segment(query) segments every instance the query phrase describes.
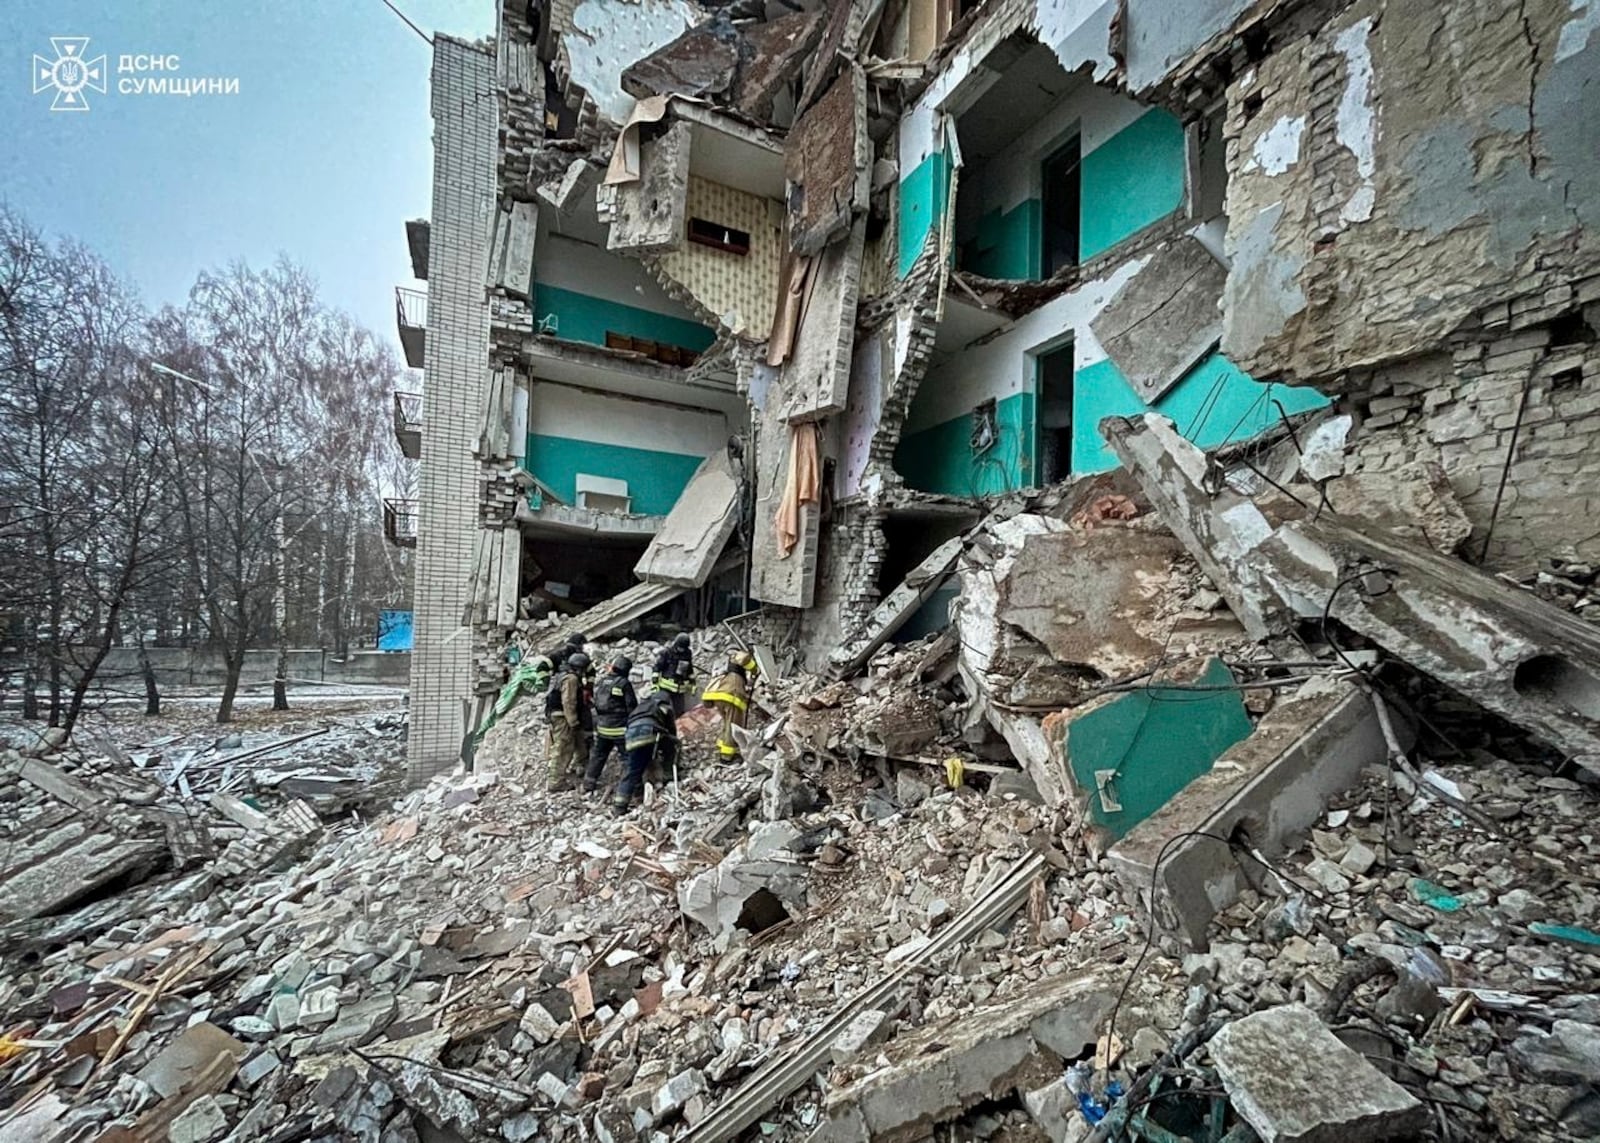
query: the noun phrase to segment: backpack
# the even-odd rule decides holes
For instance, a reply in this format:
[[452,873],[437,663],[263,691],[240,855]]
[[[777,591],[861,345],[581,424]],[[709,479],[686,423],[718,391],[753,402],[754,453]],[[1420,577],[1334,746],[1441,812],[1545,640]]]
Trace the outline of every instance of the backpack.
[[612,674],[603,679],[596,685],[593,703],[594,710],[597,715],[609,716],[614,715],[625,717],[628,713],[623,693],[627,681],[625,677]]
[[562,711],[561,685],[564,678],[569,672],[564,669],[552,677],[550,684],[545,696],[545,713],[547,717],[553,717]]

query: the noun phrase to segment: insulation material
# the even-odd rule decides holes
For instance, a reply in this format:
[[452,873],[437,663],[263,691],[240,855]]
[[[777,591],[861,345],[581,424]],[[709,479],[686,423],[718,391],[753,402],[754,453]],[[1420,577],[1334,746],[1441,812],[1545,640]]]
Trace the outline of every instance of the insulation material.
[[657,96],[638,101],[618,136],[603,184],[609,186],[633,182],[640,178],[642,166],[641,149],[641,129],[644,124],[660,122],[667,114],[669,97]]
[[1122,375],[1145,403],[1155,403],[1219,343],[1222,321],[1218,303],[1226,283],[1226,271],[1196,239],[1185,236],[1155,253],[1148,264],[1125,284],[1091,323],[1091,330]]
[[774,524],[777,533],[780,558],[787,559],[792,555],[801,535],[800,519],[804,506],[819,503],[820,471],[818,435],[814,425],[791,426],[788,472]]

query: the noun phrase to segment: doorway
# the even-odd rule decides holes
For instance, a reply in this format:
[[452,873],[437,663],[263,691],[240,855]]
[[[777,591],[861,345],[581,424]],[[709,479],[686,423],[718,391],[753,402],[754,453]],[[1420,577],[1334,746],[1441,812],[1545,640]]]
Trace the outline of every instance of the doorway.
[[1080,161],[1081,157],[1081,136],[1075,134],[1068,142],[1044,160],[1041,170],[1042,223],[1042,271],[1045,277],[1078,263],[1081,203]]
[[1055,349],[1041,354],[1036,359],[1037,427],[1037,447],[1039,484],[1048,485],[1070,477],[1072,470],[1072,428],[1074,356],[1071,341]]

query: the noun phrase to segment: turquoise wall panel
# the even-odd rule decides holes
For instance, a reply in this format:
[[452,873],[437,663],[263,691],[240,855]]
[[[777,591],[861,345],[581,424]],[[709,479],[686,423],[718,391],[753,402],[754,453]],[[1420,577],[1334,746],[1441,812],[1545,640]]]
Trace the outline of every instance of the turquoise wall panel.
[[996,411],[999,439],[991,449],[975,458],[970,447],[974,419],[970,412],[903,437],[895,456],[895,468],[911,487],[927,492],[961,496],[984,496],[997,495],[1031,485],[1035,428],[1035,397],[1030,391],[999,400]]
[[1178,208],[1182,204],[1186,162],[1183,124],[1163,109],[1152,109],[1083,157],[1081,165],[1082,195],[1081,199],[1080,260],[1088,260]]
[[[1233,441],[1251,438],[1280,422],[1279,404],[1289,416],[1327,406],[1329,399],[1311,387],[1272,385],[1254,380],[1218,352],[1212,352],[1152,407],[1172,419],[1181,433],[1206,450]],[[1074,372],[1072,471],[1076,474],[1099,472],[1117,467],[1118,461],[1097,430],[1100,420],[1108,416],[1134,416],[1149,410],[1109,358]]]
[[590,442],[548,435],[529,433],[524,467],[555,491],[567,504],[576,504],[575,476],[581,473],[627,481],[633,512],[651,515],[666,515],[675,503],[704,457]]
[[[1155,686],[1136,690],[1074,719],[1068,726],[1065,740],[1066,760],[1078,789],[1084,794],[1091,818],[1118,839],[1159,809],[1194,778],[1208,772],[1225,751],[1253,731],[1238,690],[1197,691]],[[1235,682],[1222,661],[1212,658],[1197,682],[1222,687]],[[1117,771],[1110,787],[1121,810],[1104,811],[1095,773],[1107,770]]]
[[604,346],[607,331],[664,343],[700,352],[710,347],[715,339],[714,331],[699,323],[556,287],[536,283],[534,305],[536,320],[552,314],[557,318],[556,336],[568,340]]
[[929,232],[938,229],[946,209],[948,191],[949,165],[946,155],[940,150],[932,154],[902,179],[899,185],[897,232],[899,276],[905,277],[921,252]]
[[991,210],[980,219],[976,237],[963,248],[963,269],[992,278],[1038,280],[1041,276],[1042,248],[1042,202],[1037,199],[1028,199],[1007,211]]

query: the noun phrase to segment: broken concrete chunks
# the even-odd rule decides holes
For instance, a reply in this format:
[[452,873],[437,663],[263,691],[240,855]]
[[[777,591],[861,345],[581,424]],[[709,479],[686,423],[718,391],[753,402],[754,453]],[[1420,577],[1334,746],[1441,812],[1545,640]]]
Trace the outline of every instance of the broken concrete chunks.
[[705,1076],[700,1070],[691,1068],[674,1075],[656,1091],[651,1103],[651,1114],[654,1121],[659,1123],[679,1112],[696,1096],[705,1094],[708,1089]]
[[312,1028],[331,1023],[338,1017],[340,988],[337,984],[330,982],[306,990],[300,994],[297,1024],[303,1028]]
[[170,1125],[167,1136],[170,1143],[210,1143],[223,1137],[229,1127],[229,1118],[214,1095],[205,1095],[191,1103]]
[[1248,499],[1225,487],[1213,496],[1209,460],[1204,452],[1181,436],[1171,420],[1152,412],[1136,417],[1108,417],[1101,421],[1098,430],[1124,466],[1137,480],[1147,498],[1219,590],[1252,639],[1263,640],[1286,623],[1285,609],[1266,578],[1266,570],[1253,552],[1272,534],[1272,526],[1265,515]]
[[219,1056],[230,1056],[234,1066],[248,1054],[249,1046],[209,1023],[200,1023],[186,1029],[137,1073],[137,1077],[164,1098],[171,1098],[194,1083],[199,1074]]
[[892,1062],[850,1086],[833,1091],[827,1102],[828,1121],[812,1136],[811,1143],[898,1143],[924,1137],[933,1125],[949,1120],[975,1104],[1017,1090],[1034,1091],[1060,1079],[1063,1059],[1078,1055],[1096,1039],[1097,1027],[1110,1010],[1117,988],[1110,973],[1088,972],[1059,978],[1012,1000],[982,1007],[959,1019],[925,1027],[891,1041],[885,1050]]
[[545,1044],[556,1037],[562,1025],[543,1004],[536,1001],[529,1004],[520,1021],[519,1026],[523,1032],[527,1033],[537,1044]]
[[692,135],[690,124],[681,121],[673,123],[659,135],[640,144],[640,178],[615,186],[616,201],[607,241],[607,249],[644,253],[667,253],[680,247],[685,233]]
[[1553,1021],[1551,1033],[1545,1034],[1529,1028],[1511,1046],[1511,1054],[1522,1066],[1539,1079],[1555,1083],[1600,1083],[1600,1027],[1566,1019]]
[[[1225,750],[1215,764],[1109,848],[1107,855],[1126,901],[1154,912],[1165,929],[1174,929],[1188,948],[1204,948],[1207,927],[1215,913],[1233,903],[1250,883],[1228,847],[1200,834],[1231,838],[1242,824],[1252,832],[1250,843],[1270,858],[1280,855],[1318,820],[1330,797],[1359,783],[1363,767],[1383,759],[1387,749],[1370,700],[1352,681],[1318,678],[1283,696],[1248,736]],[[1154,876],[1156,901],[1146,900]],[[1153,867],[1164,851],[1160,869]]]
[[847,1063],[863,1053],[867,1048],[887,1040],[891,1027],[888,1014],[879,1010],[870,1009],[857,1014],[838,1035],[831,1048],[832,1060],[837,1064]]
[[1363,470],[1330,482],[1325,489],[1329,505],[1338,513],[1384,529],[1399,538],[1417,542],[1441,554],[1454,553],[1471,534],[1472,524],[1454,492],[1443,467],[1435,461],[1412,461],[1384,473]]
[[[1147,406],[1156,402],[1216,347],[1221,334],[1222,321],[1219,304],[1228,272],[1197,239],[1185,235],[1161,246],[1135,275],[1126,281],[1090,324],[1093,332],[1122,375]],[[1147,321],[1154,317],[1163,335],[1151,338]]]
[[312,1050],[316,1052],[328,1051],[345,1047],[362,1047],[376,1039],[396,1018],[398,1005],[395,995],[387,994],[369,998],[339,1009],[335,1020],[314,1041]]
[[800,837],[799,831],[787,822],[761,823],[744,843],[732,850],[717,866],[679,884],[679,904],[685,914],[725,941],[739,928],[754,934],[806,908],[806,870],[792,861],[789,853]]
[[1296,1003],[1260,1011],[1224,1026],[1210,1042],[1210,1055],[1236,1112],[1247,1121],[1265,1143],[1377,1143],[1382,1140],[1411,1137],[1428,1123],[1427,1107],[1334,1036],[1312,1010]]

